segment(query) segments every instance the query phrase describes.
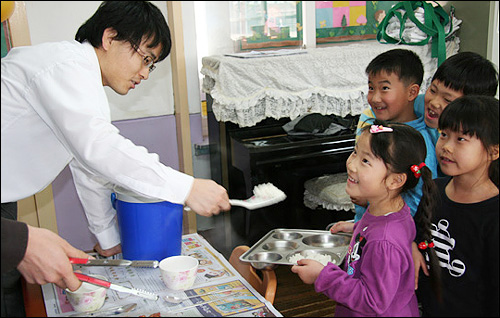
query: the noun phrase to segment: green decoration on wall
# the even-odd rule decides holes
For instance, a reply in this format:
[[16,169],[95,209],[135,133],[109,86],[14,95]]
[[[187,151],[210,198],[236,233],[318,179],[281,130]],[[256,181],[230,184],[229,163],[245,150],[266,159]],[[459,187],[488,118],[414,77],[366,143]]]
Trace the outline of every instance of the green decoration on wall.
[[7,22],[2,22],[1,25],[2,28],[1,33],[1,56],[2,58],[6,56],[9,50],[10,46],[8,41],[10,41],[8,33],[8,29]]

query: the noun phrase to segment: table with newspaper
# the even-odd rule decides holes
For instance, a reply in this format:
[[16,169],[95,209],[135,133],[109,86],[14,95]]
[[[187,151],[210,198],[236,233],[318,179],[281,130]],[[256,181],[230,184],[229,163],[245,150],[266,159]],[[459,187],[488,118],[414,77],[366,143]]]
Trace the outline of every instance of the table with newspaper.
[[[99,310],[103,311],[118,306],[136,303],[137,307],[133,311],[114,315],[118,317],[132,316],[147,317],[168,317],[172,316],[201,317],[243,316],[266,317],[282,317],[282,315],[243,278],[229,263],[222,254],[217,251],[201,236],[197,233],[184,235],[182,239],[182,254],[193,256],[199,260],[199,267],[195,283],[190,289],[182,291],[174,291],[167,289],[161,277],[160,268],[145,268],[110,266],[75,266],[74,270],[80,270],[83,274],[105,276],[107,280],[115,284],[150,291],[159,295],[159,299],[155,301],[108,289],[104,306]],[[77,314],[67,300],[64,290],[53,284],[42,285],[42,291],[48,317],[65,317]],[[163,299],[167,295],[184,297],[200,295],[200,297],[190,298],[178,304],[170,303]],[[204,296],[202,294],[225,290],[229,292],[214,293]]]

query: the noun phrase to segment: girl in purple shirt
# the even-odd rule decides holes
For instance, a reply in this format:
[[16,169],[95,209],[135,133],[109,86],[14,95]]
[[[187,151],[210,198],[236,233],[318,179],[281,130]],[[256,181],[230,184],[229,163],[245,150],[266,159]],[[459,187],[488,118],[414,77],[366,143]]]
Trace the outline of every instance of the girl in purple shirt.
[[305,259],[298,261],[298,265],[292,266],[292,272],[297,273],[304,283],[310,284],[314,283],[316,292],[321,292],[337,302],[334,316],[419,316],[417,300],[415,294],[415,278],[411,244],[415,238],[416,228],[408,206],[403,200],[401,193],[415,187],[421,176],[424,182],[421,206],[428,213],[421,213],[421,219],[415,221],[425,241],[420,246],[429,248],[433,246],[431,239],[429,215],[437,193],[432,178],[432,172],[425,166],[426,148],[425,143],[420,133],[412,127],[402,124],[381,122],[377,120],[374,125],[365,127],[359,138],[354,151],[346,162],[348,177],[346,191],[351,197],[363,198],[371,202],[368,209],[359,222],[355,223],[349,250],[343,265],[345,270],[330,262],[325,266],[315,260]]

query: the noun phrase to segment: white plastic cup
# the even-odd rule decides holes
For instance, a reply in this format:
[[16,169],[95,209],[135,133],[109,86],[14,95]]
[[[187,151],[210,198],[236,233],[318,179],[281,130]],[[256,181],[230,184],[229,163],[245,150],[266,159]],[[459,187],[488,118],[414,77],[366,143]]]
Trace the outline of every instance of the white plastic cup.
[[[80,312],[85,312],[99,310],[103,305],[105,301],[107,290],[105,287],[94,285],[86,282],[82,282],[81,286],[75,291],[71,291],[66,288],[65,290],[66,296],[75,311]],[[106,277],[99,275],[91,275],[95,277],[106,281]]]
[[188,289],[193,286],[195,281],[199,263],[197,259],[193,257],[189,256],[174,256],[166,258],[160,261],[159,266],[162,278],[164,282],[167,287],[172,290],[183,290]]

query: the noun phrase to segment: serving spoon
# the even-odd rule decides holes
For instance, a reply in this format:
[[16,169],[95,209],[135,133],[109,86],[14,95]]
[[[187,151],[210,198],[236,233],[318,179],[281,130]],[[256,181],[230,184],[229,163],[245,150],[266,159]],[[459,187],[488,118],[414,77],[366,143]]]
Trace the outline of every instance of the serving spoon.
[[260,184],[254,187],[253,191],[254,195],[246,200],[230,199],[229,201],[231,205],[236,206],[240,206],[250,210],[256,209],[269,206],[280,202],[286,199],[286,194],[278,188],[271,183],[263,183],[265,184]]
[[[286,199],[287,197],[285,193],[271,183],[264,183],[258,185],[254,187],[253,191],[254,195],[249,198],[244,200],[236,199],[229,199],[229,203],[233,206],[238,206],[243,207],[249,210],[253,210],[268,206],[273,205],[282,201]],[[187,211],[191,211],[191,209],[187,206],[183,208]]]
[[240,286],[242,287],[236,287],[234,288],[217,291],[196,295],[184,297],[173,296],[171,295],[163,296],[162,298],[166,300],[167,302],[172,303],[180,303],[186,300],[188,300],[192,298],[201,297],[215,294],[228,292],[236,290],[241,290],[245,288],[246,287]]

